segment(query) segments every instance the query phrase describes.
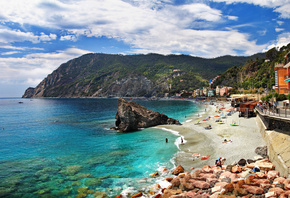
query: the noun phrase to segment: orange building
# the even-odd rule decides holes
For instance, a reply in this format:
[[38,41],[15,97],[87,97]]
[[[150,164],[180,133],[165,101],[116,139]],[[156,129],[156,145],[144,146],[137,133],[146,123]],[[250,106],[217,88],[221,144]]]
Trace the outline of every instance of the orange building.
[[290,64],[289,59],[290,52],[288,52],[285,56],[286,60],[286,64],[280,63],[276,63],[274,68],[275,72],[275,91],[279,94],[288,94],[290,90],[290,79],[289,68]]

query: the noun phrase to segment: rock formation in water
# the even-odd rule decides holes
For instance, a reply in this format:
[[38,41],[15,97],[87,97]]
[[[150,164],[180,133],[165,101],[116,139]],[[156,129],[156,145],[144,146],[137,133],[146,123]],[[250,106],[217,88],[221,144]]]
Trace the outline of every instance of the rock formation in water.
[[116,116],[116,129],[121,132],[137,131],[140,128],[145,128],[154,126],[158,125],[173,124],[181,125],[179,121],[175,119],[169,117],[161,113],[159,113],[155,111],[150,110],[139,104],[133,101],[128,101],[123,98],[119,98],[118,103],[118,108]]

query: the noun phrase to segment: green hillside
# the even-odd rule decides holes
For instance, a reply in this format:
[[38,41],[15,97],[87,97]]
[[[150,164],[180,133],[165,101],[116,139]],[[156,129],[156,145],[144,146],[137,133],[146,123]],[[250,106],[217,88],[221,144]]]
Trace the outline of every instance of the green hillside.
[[116,55],[95,53],[97,54],[87,54],[69,61],[63,64],[56,70],[46,78],[35,88],[31,88],[27,90],[23,97],[94,97],[125,96],[146,96],[159,95],[165,93],[174,93],[183,90],[193,90],[208,85],[208,81],[214,77],[226,71],[229,67],[242,65],[247,61],[252,59],[261,58],[266,55],[260,53],[250,57],[240,57],[226,56],[213,59],[208,59],[183,55],[170,55],[166,56],[157,54],[139,55]]
[[255,59],[251,59],[246,62],[243,66],[237,67],[231,67],[217,79],[213,85],[214,86],[220,85],[229,86],[233,87],[236,92],[238,88],[242,88],[246,90],[252,89],[257,88],[255,89],[262,88],[267,88],[269,91],[275,83],[275,76],[274,69],[275,63],[285,63],[285,57],[286,53],[290,51],[290,44],[286,45],[278,50],[275,47],[266,52],[265,58]]

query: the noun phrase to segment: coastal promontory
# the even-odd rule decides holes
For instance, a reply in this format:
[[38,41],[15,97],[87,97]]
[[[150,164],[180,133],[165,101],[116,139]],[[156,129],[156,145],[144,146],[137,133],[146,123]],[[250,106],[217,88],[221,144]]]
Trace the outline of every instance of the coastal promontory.
[[208,85],[208,80],[214,78],[217,74],[222,73],[234,65],[239,66],[243,65],[247,60],[262,56],[260,54],[249,57],[236,57],[226,56],[213,59],[208,59],[184,55],[170,55],[166,56],[157,54],[137,55],[127,55],[91,53],[74,59],[62,64],[55,70],[45,78],[34,88],[31,87],[26,90],[22,97],[25,98],[85,98],[108,97],[150,97],[155,96],[162,97],[167,93],[174,94],[182,90],[196,89]]
[[118,101],[118,106],[117,113],[115,117],[116,119],[116,129],[121,132],[126,132],[135,131],[139,129],[140,128],[145,128],[159,125],[174,124],[181,125],[179,121],[175,119],[171,118],[170,118],[162,113],[150,110],[139,104],[133,101],[128,101],[123,98],[119,98]]

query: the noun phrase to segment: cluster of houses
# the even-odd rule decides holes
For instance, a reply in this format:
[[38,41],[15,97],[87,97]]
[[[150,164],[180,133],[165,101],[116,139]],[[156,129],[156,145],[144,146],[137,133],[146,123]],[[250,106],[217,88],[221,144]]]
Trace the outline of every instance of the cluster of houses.
[[[189,93],[192,94],[192,97],[203,97],[226,96],[228,95],[230,89],[231,91],[232,87],[221,86],[217,86],[216,89],[211,88],[209,87],[205,87],[198,89],[197,89],[193,91],[185,91],[185,90],[179,93],[175,93],[175,97],[183,97],[181,96],[185,93]],[[167,94],[166,92],[165,97],[168,97],[168,93]]]
[[[274,66],[275,74],[275,86],[272,88],[279,94],[286,94],[286,95],[290,93],[290,51],[285,55],[284,59],[285,58],[283,63],[275,63],[275,68]],[[192,95],[192,97],[203,97],[226,96],[232,88],[232,87],[221,86],[217,86],[215,89],[210,87],[216,79],[220,77],[219,75],[212,80],[210,82],[209,87],[204,87],[190,92],[186,91],[184,91],[180,93],[176,93],[174,97],[181,97],[181,96],[184,92],[193,94]],[[265,62],[271,61],[269,60],[265,60]],[[173,70],[177,72],[181,70]],[[169,94],[167,93],[166,92],[165,97]]]
[[[290,51],[285,55],[284,59],[285,58],[283,63],[276,63],[274,68],[275,72],[275,86],[273,87],[278,94],[286,94],[286,95],[290,93]],[[210,83],[209,87],[205,87],[198,89],[194,90],[192,94],[193,97],[205,97],[222,96],[226,96],[232,88],[232,87],[221,86],[217,86],[215,89],[210,87],[216,79],[220,77],[221,76],[216,76]],[[268,61],[270,60],[266,60],[266,62]]]
[[202,96],[209,97],[220,96],[224,96],[228,95],[229,90],[233,89],[232,88],[232,87],[221,86],[217,86],[214,90],[214,88],[206,87],[202,87],[204,88],[194,90],[193,95],[193,97],[198,97]]

